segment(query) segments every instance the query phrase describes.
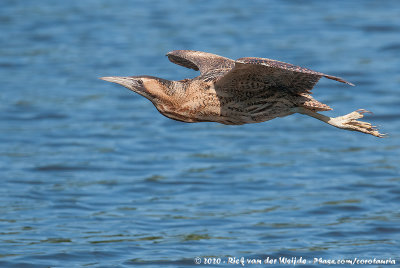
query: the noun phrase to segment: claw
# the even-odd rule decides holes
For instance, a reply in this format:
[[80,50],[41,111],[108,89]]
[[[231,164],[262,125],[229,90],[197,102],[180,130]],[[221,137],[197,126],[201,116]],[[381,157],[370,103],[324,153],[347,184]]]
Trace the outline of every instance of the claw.
[[363,118],[365,113],[369,113],[372,114],[372,112],[364,109],[360,109],[350,113],[346,115],[333,118],[319,114],[314,111],[304,108],[298,106],[297,112],[313,117],[326,123],[338,128],[352,131],[356,131],[372,135],[378,137],[382,138],[387,136],[387,134],[380,134],[376,126],[372,126],[369,122],[358,121],[357,119]]
[[345,129],[353,131],[357,131],[375,136],[381,138],[386,136],[386,134],[382,134],[378,131],[376,126],[372,126],[370,123],[356,120],[361,118],[365,115],[362,114],[368,113],[372,114],[372,112],[362,109],[360,109],[356,111],[340,117],[332,118],[330,122],[333,125],[339,128]]
[[355,111],[361,114],[367,113],[372,114],[373,114],[373,112],[363,109],[359,109]]

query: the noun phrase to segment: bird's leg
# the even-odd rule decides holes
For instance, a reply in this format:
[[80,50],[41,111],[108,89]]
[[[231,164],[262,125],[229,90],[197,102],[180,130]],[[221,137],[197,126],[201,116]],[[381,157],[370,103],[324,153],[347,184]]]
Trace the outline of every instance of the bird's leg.
[[362,109],[358,110],[343,116],[336,117],[334,118],[323,115],[303,107],[297,107],[296,112],[310,116],[336,127],[339,128],[352,131],[357,131],[368,134],[378,137],[384,137],[385,135],[380,133],[376,128],[369,123],[356,120],[363,117],[363,114],[368,112],[370,112]]

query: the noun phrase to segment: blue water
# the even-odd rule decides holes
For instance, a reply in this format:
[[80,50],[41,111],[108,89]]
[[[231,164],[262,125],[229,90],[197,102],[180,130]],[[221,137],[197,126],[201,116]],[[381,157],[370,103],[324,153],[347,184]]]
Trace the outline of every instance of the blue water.
[[[286,257],[307,259],[306,267],[326,267],[321,264],[312,264],[314,258],[331,259],[392,259],[399,263],[400,241],[400,5],[399,1],[174,1],[49,1],[1,0],[0,16],[0,267],[129,267],[139,265],[181,267],[195,265],[194,258],[215,257],[227,262],[229,257],[258,259]],[[196,72],[170,63],[164,54],[174,49],[191,49],[211,52],[235,59],[246,56],[266,57],[288,62],[344,78],[358,85],[354,88],[323,78],[314,90],[314,97],[335,109],[326,115],[337,116],[362,108],[375,112],[366,118],[390,136],[385,139],[337,129],[312,118],[300,114],[259,124],[239,126],[228,126],[211,123],[187,124],[170,120],[160,115],[149,101],[121,87],[96,79],[101,76],[147,74],[175,80],[197,76]],[[241,265],[225,264],[227,268]]]

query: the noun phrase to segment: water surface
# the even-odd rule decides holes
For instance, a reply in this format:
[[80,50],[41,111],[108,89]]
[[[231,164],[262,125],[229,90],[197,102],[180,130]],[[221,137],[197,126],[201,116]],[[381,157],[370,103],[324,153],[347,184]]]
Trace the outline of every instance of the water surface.
[[[19,1],[3,0],[0,12],[0,176],[0,267],[128,267],[137,265],[182,267],[194,265],[194,258],[212,256],[226,260],[228,256],[262,259],[284,257],[336,259],[392,259],[399,263],[400,213],[399,73],[400,67],[400,5],[398,1],[310,1],[306,3],[295,1],[178,1],[174,2],[148,1]],[[187,124],[170,120],[160,115],[149,101],[123,88],[97,79],[101,76],[148,74],[170,79],[194,77],[197,73],[168,62],[165,53],[176,49],[190,49],[206,51],[232,58],[255,56],[277,59],[345,78],[358,86],[353,88],[324,78],[314,90],[314,97],[334,108],[330,116],[342,115],[362,107],[375,113],[367,119],[391,137],[383,139],[333,128],[314,119],[298,114],[264,123],[240,126],[227,126],[211,123]]]

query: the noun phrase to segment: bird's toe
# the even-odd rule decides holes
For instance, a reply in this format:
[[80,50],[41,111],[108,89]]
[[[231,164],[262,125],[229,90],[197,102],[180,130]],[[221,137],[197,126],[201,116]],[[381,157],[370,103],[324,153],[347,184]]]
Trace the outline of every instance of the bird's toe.
[[363,118],[365,113],[372,113],[366,110],[361,109],[356,111],[355,111],[346,115],[334,118],[333,118],[332,122],[336,127],[349,130],[362,132],[368,134],[378,137],[382,137],[386,136],[385,134],[381,134],[377,129],[377,127],[367,122],[361,121],[356,120],[362,118]]

